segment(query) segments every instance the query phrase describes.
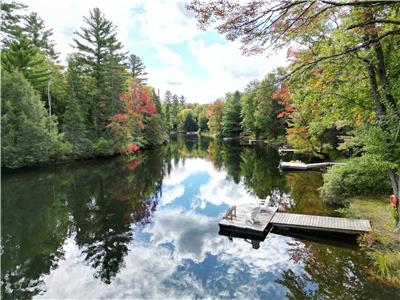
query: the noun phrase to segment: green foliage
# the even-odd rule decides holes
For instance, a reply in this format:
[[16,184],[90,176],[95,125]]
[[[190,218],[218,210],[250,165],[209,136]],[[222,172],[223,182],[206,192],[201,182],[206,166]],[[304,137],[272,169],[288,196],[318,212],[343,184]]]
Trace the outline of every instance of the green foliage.
[[381,251],[375,250],[368,253],[373,263],[376,273],[377,277],[390,283],[396,285],[400,286],[400,251]]
[[222,132],[224,136],[232,136],[239,135],[241,129],[240,125],[241,121],[240,112],[241,109],[240,104],[240,93],[237,91],[232,94],[228,95],[225,103],[223,116],[222,121]]
[[123,88],[127,73],[124,65],[125,55],[122,51],[122,45],[117,39],[117,34],[116,27],[105,16],[98,8],[94,8],[90,13],[89,17],[83,17],[87,27],[81,27],[81,31],[74,33],[76,37],[73,40],[78,51],[74,57],[77,61],[79,68],[77,71],[84,75],[86,74],[93,78],[96,86],[94,95],[95,97],[94,101],[90,103],[94,130],[98,136],[102,135],[109,118],[122,110],[122,106],[119,100],[119,95]]
[[3,69],[9,72],[16,70],[20,71],[26,79],[28,79],[35,89],[39,91],[49,79],[50,71],[45,65],[43,56],[35,46],[31,44],[31,43],[24,34],[20,33],[17,38],[9,43],[8,48],[1,53],[2,57],[1,65]]
[[143,85],[147,80],[146,75],[148,74],[145,70],[145,66],[140,57],[134,54],[131,54],[128,58],[128,64],[131,76],[138,82]]
[[254,114],[256,110],[256,95],[255,91],[251,91],[244,93],[241,98],[241,116],[242,120],[241,124],[243,132],[248,132],[255,133],[255,118]]
[[97,156],[109,156],[113,154],[114,154],[114,146],[111,140],[101,137],[98,139],[97,139],[93,145],[93,154]]
[[200,130],[201,131],[203,132],[208,130],[208,124],[207,126],[208,120],[208,119],[205,114],[203,110],[198,116],[198,120],[197,125]]
[[394,224],[397,225],[399,218],[399,213],[397,209],[395,208],[391,208],[391,211],[393,219]]
[[143,135],[144,139],[144,144],[148,146],[155,146],[163,144],[167,139],[167,136],[165,131],[164,130],[163,125],[162,118],[160,114],[158,114],[147,118],[145,124]]
[[11,168],[16,168],[27,165],[32,165],[48,161],[56,151],[60,138],[57,132],[57,125],[54,119],[49,118],[45,109],[38,95],[23,74],[17,71],[10,72],[2,72],[2,79],[1,83],[2,93],[2,124],[1,131],[2,143],[1,147],[2,151],[2,165]]
[[165,93],[164,98],[163,105],[162,103],[163,109],[163,113],[165,117],[165,121],[168,132],[171,128],[171,104],[172,96],[171,92],[167,90]]
[[184,124],[184,130],[188,132],[193,132],[198,130],[198,127],[196,122],[194,118],[193,117],[192,112],[189,112],[186,117]]
[[175,93],[172,97],[172,101],[171,105],[170,114],[171,114],[170,119],[171,128],[176,131],[177,129],[178,131],[179,119],[180,105],[178,97]]
[[350,160],[343,166],[334,166],[328,170],[328,172],[323,175],[324,182],[321,191],[324,201],[325,201],[331,204],[342,205],[347,205],[350,197],[357,195],[378,195],[384,193],[388,193],[390,190],[390,182],[387,174],[390,166],[391,165],[383,161],[381,157],[372,155],[364,155],[364,156]]
[[24,10],[28,7],[24,4],[15,2],[8,3],[4,1],[0,2],[1,8],[1,29],[2,43],[4,46],[8,46],[9,42],[15,39],[16,36],[20,33],[22,29],[20,23],[20,22],[23,17],[24,16],[16,12],[20,10]]
[[224,106],[224,102],[221,99],[217,100],[212,104],[211,104],[208,112],[209,120],[207,124],[210,131],[211,135],[218,137],[222,135],[223,125]]
[[73,148],[73,153],[77,155],[83,155],[89,153],[91,149],[91,141],[87,137],[87,132],[83,112],[79,104],[76,99],[72,96],[70,96],[66,109],[64,116],[64,122],[62,127],[64,134],[66,140],[72,144]]
[[33,12],[28,15],[24,17],[25,24],[23,28],[24,33],[25,33],[27,38],[30,42],[30,44],[41,50],[47,57],[55,61],[58,57],[58,53],[54,50],[55,44],[51,39],[53,33],[52,29],[45,29],[44,20],[38,16],[37,12]]

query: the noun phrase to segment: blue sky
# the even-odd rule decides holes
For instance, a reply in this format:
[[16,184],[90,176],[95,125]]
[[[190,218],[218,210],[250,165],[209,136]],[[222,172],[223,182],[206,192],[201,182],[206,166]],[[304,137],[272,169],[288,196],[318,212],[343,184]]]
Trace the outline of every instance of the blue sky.
[[61,58],[64,62],[67,54],[73,52],[72,43],[73,31],[84,25],[82,16],[87,16],[91,8],[98,7],[118,28],[118,37],[128,52],[138,54],[143,60],[147,68],[149,84],[160,90],[161,95],[167,90],[180,95],[186,96],[189,102],[207,103],[224,96],[226,92],[243,89],[250,80],[261,79],[270,71],[275,68],[286,64],[286,50],[275,53],[267,53],[249,57],[242,55],[239,42],[230,42],[213,30],[202,31],[197,28],[196,21],[192,13],[185,9],[185,1],[169,1],[153,0],[149,1],[101,0],[77,0],[59,1],[37,0],[26,0],[22,2],[29,6],[28,11],[36,11],[45,21],[46,27],[53,28],[57,51],[61,52]]

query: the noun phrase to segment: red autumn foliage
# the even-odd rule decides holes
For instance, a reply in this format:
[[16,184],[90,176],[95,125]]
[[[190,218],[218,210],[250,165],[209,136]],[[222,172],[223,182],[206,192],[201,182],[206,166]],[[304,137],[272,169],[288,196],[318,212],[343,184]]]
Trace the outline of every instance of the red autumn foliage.
[[123,104],[124,112],[117,114],[110,118],[110,122],[109,126],[113,132],[121,152],[130,153],[134,153],[139,150],[139,146],[131,142],[136,140],[134,134],[137,134],[138,130],[143,130],[145,127],[144,117],[157,114],[157,109],[153,101],[149,90],[142,85],[137,84],[133,86],[129,92],[120,93],[120,100]]
[[137,169],[139,167],[140,163],[139,164],[138,160],[133,160],[129,165],[129,170],[133,171]]
[[282,118],[291,115],[292,113],[297,111],[289,102],[290,98],[291,98],[290,94],[289,89],[285,87],[286,88],[280,88],[275,91],[272,97],[273,99],[278,101],[283,107],[284,111],[277,114],[276,118]]
[[139,146],[136,144],[130,144],[129,147],[130,151],[134,153],[138,151],[139,150]]

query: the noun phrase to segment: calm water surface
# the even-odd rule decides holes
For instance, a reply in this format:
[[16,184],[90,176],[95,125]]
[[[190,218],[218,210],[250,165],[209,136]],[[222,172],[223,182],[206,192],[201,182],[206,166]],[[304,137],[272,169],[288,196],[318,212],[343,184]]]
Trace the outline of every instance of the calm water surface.
[[2,284],[1,293],[3,299],[50,298],[104,298],[223,298],[258,299],[399,299],[399,291],[369,277],[365,255],[354,246],[341,246],[331,243],[294,238],[271,233],[256,251],[245,239],[229,239],[218,234],[218,221],[230,205],[244,203],[257,203],[257,199],[271,195],[277,205],[287,211],[334,216],[334,210],[323,205],[316,189],[322,184],[319,173],[292,173],[280,175],[277,169],[279,158],[276,150],[263,146],[243,147],[237,144],[222,144],[212,140],[177,137],[167,146],[161,149],[141,154],[137,159],[130,161],[119,159],[85,162],[59,167],[2,174],[2,243],[1,250]]

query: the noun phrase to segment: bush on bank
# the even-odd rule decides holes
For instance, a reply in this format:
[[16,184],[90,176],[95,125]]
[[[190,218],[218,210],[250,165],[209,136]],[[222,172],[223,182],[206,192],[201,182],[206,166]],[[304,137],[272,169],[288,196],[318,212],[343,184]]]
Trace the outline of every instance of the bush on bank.
[[349,160],[345,166],[334,166],[327,171],[323,176],[324,183],[320,190],[324,201],[330,204],[342,206],[347,206],[349,202],[349,198],[354,196],[371,195],[379,195],[392,192],[389,177],[387,171],[389,168],[389,163],[382,161],[379,156],[371,155],[365,155],[363,156]]

